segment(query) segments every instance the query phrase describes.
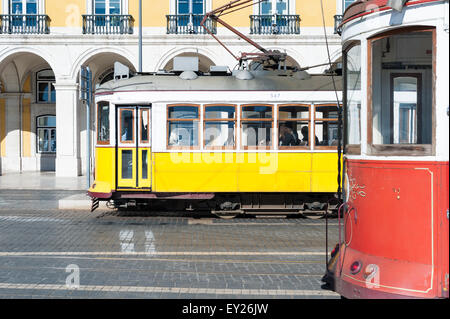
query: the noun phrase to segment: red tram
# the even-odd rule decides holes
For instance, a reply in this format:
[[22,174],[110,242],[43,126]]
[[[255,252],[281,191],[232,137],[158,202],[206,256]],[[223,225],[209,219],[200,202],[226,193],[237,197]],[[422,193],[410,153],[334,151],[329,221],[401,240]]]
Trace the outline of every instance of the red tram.
[[346,298],[449,298],[449,74],[448,0],[358,0],[348,8],[343,17],[342,29],[344,76],[344,203],[340,210],[342,226],[341,237],[328,264],[327,278],[332,280],[334,290]]

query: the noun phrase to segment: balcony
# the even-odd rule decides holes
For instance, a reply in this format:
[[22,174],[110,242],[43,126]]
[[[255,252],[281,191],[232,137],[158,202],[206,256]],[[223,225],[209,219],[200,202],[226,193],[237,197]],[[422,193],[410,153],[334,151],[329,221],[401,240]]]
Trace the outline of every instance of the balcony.
[[274,15],[250,15],[250,34],[270,35],[279,34],[283,34],[287,35],[292,34],[300,34],[300,22],[301,20],[299,15],[280,15],[276,14]]
[[338,34],[341,35],[342,29],[340,27],[341,22],[342,24],[343,15],[335,15],[334,18],[334,34]]
[[133,26],[134,20],[131,15],[82,15],[83,21],[83,25],[82,30],[83,34],[95,34],[106,35],[113,34],[133,34]]
[[[182,14],[180,15],[167,15],[167,34],[207,34],[207,32],[200,24],[204,17],[204,15],[186,14]],[[205,25],[213,34],[217,33],[217,22],[208,18],[205,23]]]
[[49,34],[49,24],[50,20],[49,16],[45,15],[29,14],[30,15],[16,14],[12,14],[10,15],[0,15],[0,34]]

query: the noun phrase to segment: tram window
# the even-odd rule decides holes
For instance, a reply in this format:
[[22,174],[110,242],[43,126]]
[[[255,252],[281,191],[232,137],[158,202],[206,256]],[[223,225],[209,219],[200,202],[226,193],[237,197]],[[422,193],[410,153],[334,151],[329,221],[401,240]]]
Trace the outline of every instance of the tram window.
[[242,109],[242,118],[251,119],[271,119],[272,117],[272,106],[243,106]]
[[[361,135],[361,57],[361,46],[359,42],[352,44],[344,51],[344,65],[345,69],[344,74],[346,80],[345,83],[346,87],[344,91],[345,95],[344,105],[345,109],[345,118],[344,122],[346,126],[346,142],[347,146],[346,149],[347,153],[360,153]],[[350,145],[357,146],[357,148],[349,146]]]
[[120,112],[120,124],[121,128],[120,133],[120,141],[123,143],[132,143],[134,140],[134,110],[128,109],[121,109]]
[[109,103],[105,102],[102,102],[98,103],[97,113],[98,119],[97,126],[97,140],[98,144],[109,144],[110,125],[109,124]]
[[141,109],[140,124],[141,142],[146,143],[150,142],[149,141],[150,121],[150,113],[148,109]]
[[133,178],[132,173],[133,175],[132,169],[133,171],[133,151],[131,150],[122,150],[122,179],[131,179]]
[[333,147],[337,146],[338,142],[338,109],[336,105],[316,105],[315,108],[315,121],[314,133],[315,131],[314,145],[317,147],[327,147],[331,146]]
[[173,147],[190,148],[199,146],[198,138],[199,134],[199,110],[198,106],[184,105],[178,106],[168,106],[168,146]]
[[[404,32],[400,31],[396,34],[373,39],[369,42],[372,57],[369,76],[371,81],[370,90],[369,114],[372,118],[368,128],[369,132],[368,140],[372,147],[368,150],[372,152],[390,152],[389,155],[420,155],[431,151],[432,140],[433,130],[432,122],[433,112],[433,54],[434,50],[433,37],[434,30],[414,31]],[[408,145],[423,145],[412,152]],[[393,146],[398,151],[393,151]],[[385,145],[391,145],[387,149]]]
[[235,123],[236,115],[235,106],[227,106],[229,105],[219,106],[216,105],[212,106],[205,106],[204,117],[204,132],[203,136],[205,149],[235,149]]
[[266,106],[256,105],[254,106],[242,106],[241,124],[242,130],[242,146],[245,148],[271,148],[273,144],[272,142],[273,128],[273,106]]
[[308,130],[309,125],[310,111],[310,107],[305,105],[290,105],[288,106],[279,106],[278,121],[278,144],[280,149],[289,148],[308,145],[307,138],[305,139],[301,131],[305,132],[304,126]]
[[146,150],[142,150],[141,160],[142,164],[142,179],[148,179],[148,151]]

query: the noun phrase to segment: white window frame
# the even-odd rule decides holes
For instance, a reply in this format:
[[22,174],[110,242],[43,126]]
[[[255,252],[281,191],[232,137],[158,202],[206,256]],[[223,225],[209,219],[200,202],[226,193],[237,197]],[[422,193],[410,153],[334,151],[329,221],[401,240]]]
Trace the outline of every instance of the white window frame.
[[[178,0],[170,0],[170,2],[169,11],[171,15],[176,15],[177,13],[177,5]],[[205,2],[204,6],[205,10],[205,14],[206,13],[212,10],[212,0],[204,0]]]
[[[285,14],[292,15],[296,14],[296,0],[288,0],[287,3],[288,4],[287,13]],[[258,4],[253,6],[253,14],[256,15],[260,15],[260,4],[262,3],[257,3],[258,1],[259,0],[254,0],[255,5],[256,4]],[[268,0],[272,2],[272,13],[273,15],[276,10],[276,1],[278,0]]]
[[56,119],[56,115],[50,114],[43,114],[45,115],[40,115],[36,116],[36,126],[35,130],[36,134],[36,153],[39,154],[56,154],[56,148],[55,151],[50,151],[52,150],[46,151],[40,150],[39,145],[39,132],[40,130],[47,131],[48,133],[48,140],[49,144],[48,145],[50,149],[51,137],[51,132],[54,131],[55,133],[55,142],[56,140],[56,134],[57,134],[56,130],[56,126],[39,126],[39,118],[44,117],[55,117]]
[[[121,15],[128,15],[129,9],[129,0],[121,0]],[[94,9],[94,1],[96,0],[86,0],[87,14],[91,14],[91,15],[95,14]],[[109,2],[109,0],[105,0],[108,2]]]
[[[55,104],[57,100],[53,101],[51,99],[51,87],[53,83],[53,86],[56,82],[56,78],[55,76],[55,80],[50,80],[38,79],[38,73],[49,70],[53,72],[53,70],[49,69],[41,69],[35,73],[35,80],[36,94],[35,99],[36,103],[41,104]],[[39,100],[39,83],[47,83],[48,85],[49,95],[50,101],[43,101]]]
[[[14,14],[12,11],[11,5],[12,1],[10,0],[5,0],[7,1],[3,1],[2,9],[3,14]],[[37,14],[45,14],[45,0],[37,0]],[[22,8],[26,8],[26,0],[22,0]]]
[[[337,0],[337,7],[336,5],[337,13],[339,14],[343,14],[345,10],[345,4],[344,6],[345,0]],[[355,0],[351,1],[353,2],[357,1]]]

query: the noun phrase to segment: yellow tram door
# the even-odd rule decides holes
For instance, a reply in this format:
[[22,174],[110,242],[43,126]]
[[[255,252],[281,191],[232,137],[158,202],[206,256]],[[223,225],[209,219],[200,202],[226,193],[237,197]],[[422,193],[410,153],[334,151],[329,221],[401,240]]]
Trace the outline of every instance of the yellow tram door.
[[117,133],[117,188],[124,190],[130,189],[137,190],[151,190],[151,108],[147,106],[120,106],[117,110],[117,122],[118,126]]

